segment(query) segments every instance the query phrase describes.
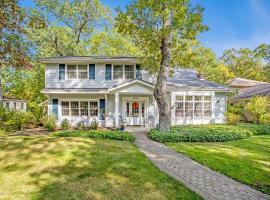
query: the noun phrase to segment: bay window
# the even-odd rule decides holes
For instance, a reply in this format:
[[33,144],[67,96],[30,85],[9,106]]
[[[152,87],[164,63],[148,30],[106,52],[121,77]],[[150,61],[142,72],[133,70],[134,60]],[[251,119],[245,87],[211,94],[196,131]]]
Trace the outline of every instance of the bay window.
[[212,96],[192,95],[183,96],[179,95],[176,95],[175,98],[175,117],[182,118],[186,117],[191,118],[196,118],[211,117],[212,115]]

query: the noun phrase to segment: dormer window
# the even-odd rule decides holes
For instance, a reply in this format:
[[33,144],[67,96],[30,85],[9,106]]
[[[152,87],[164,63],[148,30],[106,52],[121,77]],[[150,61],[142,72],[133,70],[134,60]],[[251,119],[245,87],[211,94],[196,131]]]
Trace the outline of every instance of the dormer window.
[[134,79],[135,77],[135,72],[134,68],[135,69],[134,65],[113,65],[113,79]]

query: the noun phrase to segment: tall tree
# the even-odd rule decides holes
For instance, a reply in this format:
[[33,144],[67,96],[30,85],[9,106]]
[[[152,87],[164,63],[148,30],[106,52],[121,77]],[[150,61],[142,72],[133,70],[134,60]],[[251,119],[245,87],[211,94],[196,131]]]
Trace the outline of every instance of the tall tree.
[[255,50],[253,50],[246,48],[240,48],[239,50],[235,49],[230,49],[225,51],[221,59],[228,68],[233,72],[236,77],[238,77],[257,80],[260,81],[266,81],[264,64],[262,60],[262,54],[257,53]]
[[2,90],[1,75],[1,71],[3,67],[11,67],[20,69],[24,68],[31,67],[28,54],[29,47],[26,41],[25,33],[24,28],[25,23],[24,18],[25,17],[24,13],[18,4],[17,0],[1,0],[0,3],[0,102],[2,99]]
[[175,67],[171,61],[175,58],[171,56],[177,55],[174,51],[178,45],[181,45],[182,40],[193,39],[200,33],[208,28],[202,24],[202,15],[203,9],[199,6],[191,7],[188,0],[163,0],[159,1],[149,0],[136,0],[128,6],[125,12],[118,8],[118,14],[116,18],[116,26],[119,32],[125,35],[129,35],[134,41],[136,45],[140,48],[143,53],[144,66],[150,71],[157,74],[157,80],[154,92],[154,96],[158,106],[159,112],[159,127],[162,131],[170,129],[171,123],[171,108],[167,96],[167,80],[171,73],[172,67]]
[[28,34],[36,43],[39,56],[64,56],[87,55],[89,48],[89,38],[91,37],[95,30],[101,27],[105,24],[108,19],[109,9],[102,5],[99,0],[82,0],[78,1],[66,0],[36,0],[36,8],[31,10],[30,13],[29,27]]

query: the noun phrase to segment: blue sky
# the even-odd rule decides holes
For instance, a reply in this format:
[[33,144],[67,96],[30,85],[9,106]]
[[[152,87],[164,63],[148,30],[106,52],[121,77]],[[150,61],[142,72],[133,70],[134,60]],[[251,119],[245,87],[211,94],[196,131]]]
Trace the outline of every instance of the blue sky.
[[[232,48],[242,48],[240,47],[254,48],[262,43],[270,43],[270,0],[191,0],[191,4],[200,4],[205,8],[204,15],[204,23],[209,26],[209,31],[203,33],[198,37],[204,46],[212,48],[218,56],[222,55],[224,50]],[[129,0],[101,0],[105,5],[109,6],[113,10],[119,6],[123,8],[131,1]],[[28,0],[21,0],[21,5],[26,6],[33,6],[32,2]]]

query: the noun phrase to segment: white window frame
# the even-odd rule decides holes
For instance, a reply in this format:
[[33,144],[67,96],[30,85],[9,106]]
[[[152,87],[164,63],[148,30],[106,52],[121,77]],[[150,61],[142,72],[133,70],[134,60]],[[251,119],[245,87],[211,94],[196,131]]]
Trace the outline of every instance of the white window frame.
[[[91,117],[89,118],[96,117],[98,120],[99,118],[99,111],[100,113],[99,104],[99,99],[61,99],[60,102],[60,104],[58,112],[59,113],[61,114],[61,117],[75,118],[84,117]],[[71,102],[78,102],[79,104],[79,114],[80,115],[76,116],[71,115]],[[82,102],[88,102],[88,114],[87,116],[83,115],[82,117],[81,113],[80,104]],[[91,116],[90,113],[90,102],[97,102],[97,116]],[[69,102],[69,115],[62,115],[62,102]]]
[[[89,80],[89,64],[65,64],[65,80]],[[84,79],[79,78],[79,73],[78,66],[80,65],[86,65],[87,71],[87,77]],[[76,78],[72,79],[69,79],[68,74],[68,65],[75,65],[76,67]]]
[[[174,115],[173,117],[178,119],[182,119],[186,118],[191,119],[207,119],[212,118],[213,112],[214,112],[213,101],[213,95],[211,94],[203,94],[197,93],[199,94],[194,93],[190,94],[182,93],[175,93],[174,98],[174,106],[175,104],[174,111]],[[185,110],[186,105],[184,105],[188,102],[191,102],[191,101],[186,101],[186,96],[193,96],[192,99],[192,115],[194,116],[190,117],[186,117],[186,108]],[[176,103],[179,102],[183,103],[183,110],[184,112],[183,117],[177,117],[176,114]],[[201,111],[202,113],[201,117],[196,117],[194,113],[195,113],[195,103],[201,103],[202,105]],[[204,110],[205,112],[204,104],[206,103],[210,103],[211,107],[210,112],[211,110],[211,114],[208,116],[204,116]],[[202,100],[200,101],[195,101],[195,96],[201,96]],[[177,96],[182,96],[183,98],[183,100],[176,100]],[[204,98],[205,96],[209,96],[210,98],[210,100],[205,101]],[[210,109],[205,109],[208,110]]]
[[[135,78],[136,80],[136,64],[130,64],[124,63],[126,64],[120,63],[115,63],[110,65],[112,65],[112,80],[131,80],[133,79],[127,79],[125,75],[125,67],[126,65],[133,66],[133,70],[134,74],[133,81]],[[121,65],[122,67],[123,74],[122,78],[114,79],[114,66],[117,65]]]

